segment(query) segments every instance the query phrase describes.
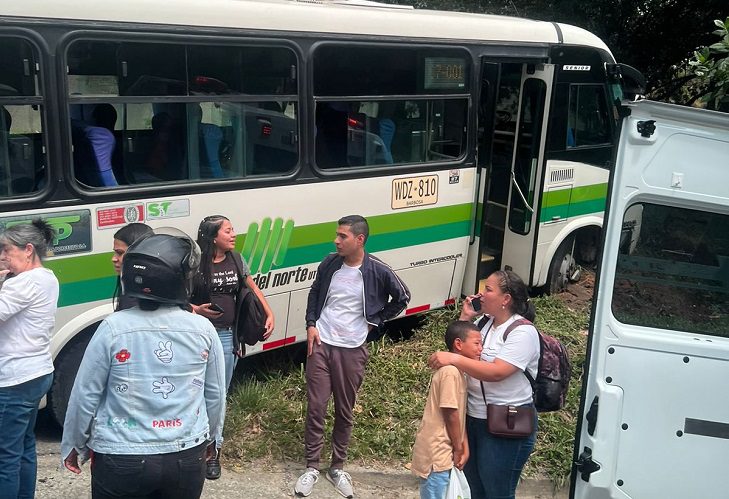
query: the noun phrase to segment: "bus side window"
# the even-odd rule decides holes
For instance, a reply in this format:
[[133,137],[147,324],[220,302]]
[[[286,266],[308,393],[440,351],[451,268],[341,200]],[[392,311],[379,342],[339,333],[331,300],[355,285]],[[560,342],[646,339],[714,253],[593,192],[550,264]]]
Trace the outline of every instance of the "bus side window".
[[603,85],[570,85],[569,97],[568,116],[566,139],[566,148],[571,148],[610,144],[611,138],[608,109]]
[[19,38],[3,36],[0,40],[0,197],[9,197],[32,194],[45,186],[46,174],[41,113],[42,109],[42,99],[36,87],[36,75],[32,68],[36,67],[36,59],[35,51],[29,43]]
[[[95,104],[101,96],[115,108],[119,117],[113,134],[116,141],[113,168],[117,182],[88,176],[88,172],[98,170],[99,157],[94,147],[87,147],[88,133],[78,133],[79,123],[71,123],[75,151],[88,150],[84,161],[79,153],[74,154],[76,177],[83,186],[94,188],[130,184],[161,184],[171,181],[195,181],[246,177],[252,175],[278,176],[292,171],[298,162],[299,152],[297,113],[296,56],[290,48],[265,46],[211,45],[147,41],[78,40],[71,43],[67,55],[70,114]],[[87,132],[98,124],[84,116],[83,132]]]
[[466,153],[465,143],[468,107],[468,89],[470,62],[461,50],[399,46],[368,47],[342,43],[331,43],[317,48],[313,60],[313,84],[316,101],[315,158],[317,166],[324,169],[432,162],[456,161]]

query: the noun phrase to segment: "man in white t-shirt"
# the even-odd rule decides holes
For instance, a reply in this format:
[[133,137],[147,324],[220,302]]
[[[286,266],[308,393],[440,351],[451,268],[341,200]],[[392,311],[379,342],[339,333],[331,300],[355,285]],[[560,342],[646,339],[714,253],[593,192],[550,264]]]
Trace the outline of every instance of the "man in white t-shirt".
[[333,395],[334,400],[335,420],[332,435],[332,461],[326,477],[344,497],[353,498],[353,489],[350,475],[342,470],[353,425],[353,410],[357,393],[363,380],[368,353],[366,342],[369,331],[401,313],[410,299],[410,292],[390,267],[364,250],[369,231],[366,219],[358,215],[350,215],[339,220],[335,241],[336,251],[325,258],[318,267],[316,278],[309,293],[306,317],[308,347],[306,371],[308,405],[305,432],[305,453],[307,469],[299,478],[295,486],[295,495],[308,497],[319,476],[319,463],[324,441],[324,425],[329,398]]

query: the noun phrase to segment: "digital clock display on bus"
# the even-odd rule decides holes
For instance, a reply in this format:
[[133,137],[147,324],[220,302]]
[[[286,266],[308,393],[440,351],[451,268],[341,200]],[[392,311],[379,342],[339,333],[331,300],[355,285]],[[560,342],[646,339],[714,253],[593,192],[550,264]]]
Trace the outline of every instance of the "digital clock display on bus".
[[464,60],[460,58],[434,57],[426,57],[424,67],[424,89],[464,89],[466,78],[466,65]]

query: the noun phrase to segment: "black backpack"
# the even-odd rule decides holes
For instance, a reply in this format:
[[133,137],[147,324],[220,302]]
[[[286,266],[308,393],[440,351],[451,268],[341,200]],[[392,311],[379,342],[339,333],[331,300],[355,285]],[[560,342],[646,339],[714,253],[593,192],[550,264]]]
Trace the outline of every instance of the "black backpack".
[[263,307],[255,293],[246,284],[242,272],[242,262],[241,257],[238,253],[232,252],[237,271],[240,284],[239,291],[236,298],[237,310],[235,325],[234,330],[240,343],[244,343],[251,346],[263,340],[263,336],[265,332],[265,324],[267,317]]
[[[563,344],[557,339],[538,330],[540,345],[540,352],[536,379],[532,378],[528,371],[523,371],[532,386],[534,403],[538,412],[549,412],[561,409],[564,405],[571,376],[571,365],[567,351]],[[524,325],[533,325],[531,321],[523,318],[514,321],[508,326],[503,335],[504,342],[509,333],[519,326]],[[482,329],[491,318],[485,315],[478,323],[477,328]]]

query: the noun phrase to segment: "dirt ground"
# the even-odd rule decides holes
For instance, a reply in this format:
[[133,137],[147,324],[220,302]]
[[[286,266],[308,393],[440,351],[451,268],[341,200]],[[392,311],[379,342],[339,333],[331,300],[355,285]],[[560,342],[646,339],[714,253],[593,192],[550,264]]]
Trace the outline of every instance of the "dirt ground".
[[565,291],[556,296],[563,301],[565,305],[574,310],[584,311],[589,312],[591,307],[595,284],[595,272],[591,269],[583,269],[580,279],[575,283],[570,283]]

